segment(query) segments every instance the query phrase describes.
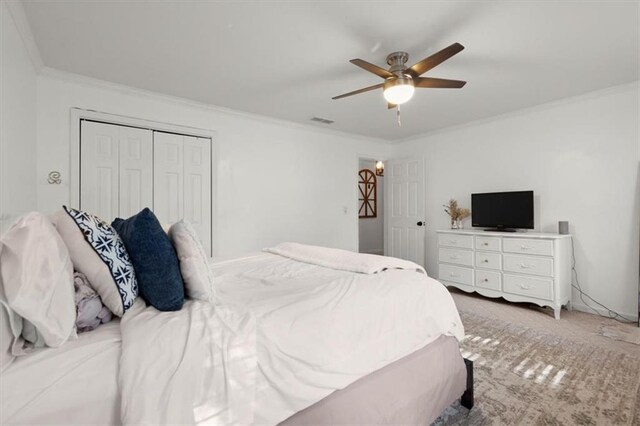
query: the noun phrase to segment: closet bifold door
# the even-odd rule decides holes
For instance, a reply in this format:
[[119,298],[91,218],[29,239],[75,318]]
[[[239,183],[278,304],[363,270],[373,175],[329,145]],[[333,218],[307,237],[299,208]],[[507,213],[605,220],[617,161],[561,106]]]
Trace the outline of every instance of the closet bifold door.
[[153,204],[152,193],[153,175],[152,134],[150,130],[89,121],[81,121],[80,172],[80,208],[110,223],[116,217],[128,217]]
[[211,139],[154,131],[154,212],[162,224],[172,224],[184,218],[191,223],[198,235],[207,254],[211,256]]
[[173,224],[183,218],[183,205],[184,199],[183,182],[184,178],[183,151],[183,136],[174,134],[154,131],[153,141],[154,151],[154,182],[153,186],[154,202],[154,212],[163,225]]
[[192,224],[200,238],[207,255],[211,257],[211,225],[212,221],[211,204],[212,189],[211,184],[211,140],[206,138],[184,137],[184,218]]
[[146,207],[153,208],[153,159],[152,134],[151,130],[120,126],[120,150],[119,157],[120,161],[119,182],[119,217],[127,218],[136,214]]

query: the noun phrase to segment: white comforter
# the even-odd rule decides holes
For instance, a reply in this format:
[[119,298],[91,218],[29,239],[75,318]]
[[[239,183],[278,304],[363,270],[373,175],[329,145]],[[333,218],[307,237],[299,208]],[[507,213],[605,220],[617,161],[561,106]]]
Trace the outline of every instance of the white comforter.
[[250,424],[253,420],[253,406],[257,367],[255,321],[251,314],[241,309],[233,309],[200,301],[187,301],[182,310],[175,312],[160,312],[138,300],[121,322],[122,342],[122,353],[120,362],[119,383],[121,394],[121,419],[123,424],[147,424],[151,425],[168,424]]
[[146,423],[275,424],[360,378],[428,344],[443,334],[463,338],[463,328],[452,299],[442,284],[415,270],[389,270],[371,275],[335,270],[267,253],[212,264],[218,301],[215,305],[190,300],[180,312],[160,313],[139,303],[122,321],[122,356],[119,375],[122,395],[122,421],[128,424]]

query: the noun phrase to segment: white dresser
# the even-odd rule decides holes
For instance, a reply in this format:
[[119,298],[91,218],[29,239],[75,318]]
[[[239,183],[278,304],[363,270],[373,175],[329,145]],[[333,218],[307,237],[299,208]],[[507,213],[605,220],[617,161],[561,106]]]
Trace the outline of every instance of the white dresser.
[[556,320],[560,318],[560,310],[564,304],[570,310],[571,284],[571,235],[528,233],[491,232],[471,230],[438,230],[438,278],[445,285],[455,287],[467,292],[475,292],[490,297],[500,297],[513,302],[528,302],[553,308]]

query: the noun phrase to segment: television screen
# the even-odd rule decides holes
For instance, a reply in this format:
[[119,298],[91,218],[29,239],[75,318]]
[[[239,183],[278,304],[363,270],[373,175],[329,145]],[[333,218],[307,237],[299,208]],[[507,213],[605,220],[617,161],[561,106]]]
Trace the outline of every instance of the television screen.
[[476,227],[485,227],[503,229],[515,228],[534,229],[534,201],[533,191],[515,191],[513,192],[485,193],[472,194],[471,211],[472,209],[472,225]]

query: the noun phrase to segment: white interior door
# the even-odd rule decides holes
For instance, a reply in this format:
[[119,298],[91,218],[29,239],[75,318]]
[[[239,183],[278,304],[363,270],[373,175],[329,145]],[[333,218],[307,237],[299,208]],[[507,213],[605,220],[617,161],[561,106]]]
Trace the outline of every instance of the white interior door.
[[169,224],[177,222],[183,218],[184,190],[183,136],[180,135],[154,131],[154,212],[162,224]]
[[425,240],[424,193],[424,161],[421,157],[417,159],[401,159],[388,161],[385,166],[385,255],[409,260],[423,266],[425,262],[424,251]]
[[87,121],[81,121],[81,138],[80,153],[81,157],[80,170],[81,179],[80,194],[80,208],[105,220],[110,221],[119,215],[119,126]]
[[153,148],[152,131],[145,129],[119,126],[119,163],[120,167],[119,174],[119,217],[126,218],[133,216],[146,207],[153,208]]

